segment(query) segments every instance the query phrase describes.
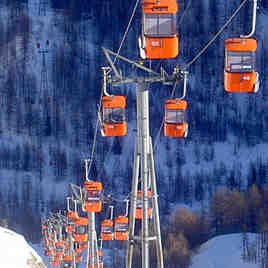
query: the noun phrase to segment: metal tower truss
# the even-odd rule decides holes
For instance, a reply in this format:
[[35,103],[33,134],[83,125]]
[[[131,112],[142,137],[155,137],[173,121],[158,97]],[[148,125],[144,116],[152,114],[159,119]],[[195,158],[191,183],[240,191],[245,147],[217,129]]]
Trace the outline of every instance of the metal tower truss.
[[[134,61],[128,59],[115,53],[110,50],[103,48],[104,53],[115,76],[110,75],[109,68],[103,71],[103,82],[104,92],[107,84],[119,85],[123,83],[137,83],[136,91],[137,105],[137,134],[135,144],[131,197],[129,221],[129,236],[126,260],[126,268],[132,268],[132,263],[134,246],[141,243],[142,268],[147,268],[150,266],[149,253],[150,242],[154,241],[156,250],[157,262],[157,268],[163,268],[163,255],[161,237],[156,179],[154,165],[152,141],[149,131],[149,103],[148,84],[156,82],[161,82],[164,84],[172,84],[174,81],[182,79],[184,72],[179,69],[177,65],[170,76],[162,67],[160,74]],[[150,74],[149,76],[129,77],[123,76],[121,71],[117,69],[112,60],[110,54]],[[141,197],[139,201],[142,203],[141,232],[141,236],[135,235],[135,223],[137,203],[138,196],[137,195],[139,182],[141,182]],[[153,228],[149,231],[149,214],[148,216],[149,201],[148,190],[151,190],[152,206],[152,216]]]
[[[100,268],[99,265],[99,256],[98,252],[99,252],[97,235],[96,231],[95,218],[95,212],[87,212],[88,218],[88,245],[87,250],[86,267],[89,268]],[[84,206],[85,198],[84,189],[79,186],[72,184],[70,184],[72,195],[74,198],[78,200],[82,207],[83,212],[84,210]],[[86,171],[88,164],[88,160],[85,160],[86,164]]]

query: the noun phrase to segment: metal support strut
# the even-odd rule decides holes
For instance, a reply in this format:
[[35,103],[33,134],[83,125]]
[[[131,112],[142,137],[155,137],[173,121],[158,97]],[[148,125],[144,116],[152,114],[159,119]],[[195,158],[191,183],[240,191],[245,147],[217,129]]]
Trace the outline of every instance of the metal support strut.
[[252,23],[252,27],[251,32],[247,35],[240,35],[241,38],[249,38],[255,33],[256,23],[256,17],[257,5],[257,1],[259,0],[253,0],[253,8]]
[[[130,213],[129,236],[128,247],[126,261],[126,267],[131,268],[133,255],[133,251],[134,247],[137,243],[141,243],[142,254],[142,268],[149,268],[149,245],[150,241],[154,241],[156,243],[157,263],[157,268],[163,268],[163,257],[160,230],[160,226],[157,197],[156,183],[153,160],[153,154],[151,142],[151,138],[149,134],[149,104],[148,89],[146,89],[145,84],[138,83],[136,92],[137,98],[137,134],[135,147],[133,172],[131,202]],[[141,177],[140,180],[141,181],[142,203],[141,236],[135,236],[135,219],[136,211],[137,193],[139,178],[139,173]],[[149,236],[149,229],[148,204],[149,200],[148,196],[149,178],[151,178],[153,212],[153,229],[150,233],[153,236]]]

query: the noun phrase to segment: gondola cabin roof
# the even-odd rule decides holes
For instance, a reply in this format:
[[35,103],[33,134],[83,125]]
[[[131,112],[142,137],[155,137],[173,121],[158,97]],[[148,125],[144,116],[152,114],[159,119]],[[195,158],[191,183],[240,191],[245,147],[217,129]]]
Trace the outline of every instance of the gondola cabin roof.
[[101,182],[97,181],[90,181],[86,180],[84,183],[84,189],[87,191],[101,191],[103,189],[102,184]]
[[103,96],[102,98],[102,102],[103,108],[124,108],[126,105],[126,100],[125,96],[118,95],[115,95],[111,96]]
[[168,99],[167,101],[166,99],[165,105],[166,109],[173,109],[182,110],[186,110],[187,106],[187,102],[186,100],[172,99]]
[[105,219],[101,222],[101,226],[113,226],[113,221],[109,219]]
[[230,38],[225,40],[225,49],[229,51],[256,51],[257,47],[257,40],[254,38]]
[[75,219],[74,224],[79,225],[88,225],[88,218],[86,217],[80,217],[77,219]]
[[115,218],[115,223],[128,223],[128,217],[126,216],[120,215]]
[[142,7],[145,13],[174,13],[178,12],[178,7],[177,0],[159,0],[159,4],[157,0],[142,0]]
[[72,255],[66,255],[65,256],[64,255],[62,259],[64,260],[62,261],[72,261],[73,260]]

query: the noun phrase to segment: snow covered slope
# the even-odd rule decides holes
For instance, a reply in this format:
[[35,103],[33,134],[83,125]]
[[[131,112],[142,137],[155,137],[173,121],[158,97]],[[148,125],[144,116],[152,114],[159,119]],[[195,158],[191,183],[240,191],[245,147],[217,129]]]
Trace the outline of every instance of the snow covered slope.
[[[200,252],[193,258],[193,262],[191,268],[242,268],[255,268],[259,267],[259,264],[249,263],[244,263],[242,260],[242,234],[231,234],[229,235],[224,235],[218,236],[210,240],[201,246]],[[249,240],[255,240],[255,235],[253,234],[249,234]]]
[[27,243],[24,237],[8,229],[0,227],[0,267],[7,268],[44,268],[46,267],[43,263],[40,257]]

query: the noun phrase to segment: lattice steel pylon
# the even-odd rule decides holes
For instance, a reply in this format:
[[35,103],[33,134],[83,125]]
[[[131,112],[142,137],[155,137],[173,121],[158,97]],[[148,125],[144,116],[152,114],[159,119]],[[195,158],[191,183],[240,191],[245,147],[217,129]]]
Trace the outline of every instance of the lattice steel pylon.
[[[42,60],[41,75],[40,98],[40,103],[42,100],[42,96],[44,96],[44,100],[46,98],[48,91],[48,80],[47,73],[46,60],[45,55],[49,52],[48,48],[49,46],[49,42],[47,39],[46,44],[46,46],[42,48],[40,43],[37,44],[38,52],[38,53],[42,55]],[[39,129],[37,135],[37,143],[39,155],[39,159],[38,163],[39,167],[38,166],[39,172],[39,177],[41,182],[42,178],[43,159],[42,148],[42,134],[43,136],[42,130],[42,126],[39,122]],[[40,117],[41,115],[41,107],[40,105]]]
[[[147,85],[151,83],[158,82],[169,84],[176,80],[182,79],[182,72],[175,66],[172,75],[168,75],[162,68],[160,74],[146,67],[119,55],[107,49],[103,48],[104,53],[110,66],[110,70],[106,67],[102,67],[103,75],[103,83],[104,87],[108,84],[136,83],[137,87],[136,91],[137,105],[137,134],[135,143],[134,158],[130,209],[129,220],[129,236],[126,260],[126,268],[132,268],[132,263],[134,246],[141,242],[141,248],[142,268],[146,268],[150,267],[149,250],[151,240],[155,242],[157,261],[157,268],[164,268],[161,237],[157,190],[153,154],[152,140],[149,131],[149,90]],[[111,55],[117,57],[126,62],[149,73],[151,76],[137,77],[123,77],[121,71],[117,70],[110,56]],[[141,190],[142,194],[141,199],[142,207],[141,232],[140,236],[135,235],[135,224],[137,201],[137,196],[139,180],[141,183]],[[152,201],[152,220],[153,226],[151,231],[149,225],[148,204],[149,200],[148,191],[151,187]],[[113,70],[114,76],[109,73]]]
[[41,84],[40,88],[41,92],[46,92],[48,89],[48,79],[46,63],[46,55],[49,51],[48,49],[49,45],[49,41],[47,39],[46,43],[46,47],[42,48],[40,44],[39,43],[37,44],[38,50],[38,54],[39,52],[42,56],[42,60],[41,75]]

